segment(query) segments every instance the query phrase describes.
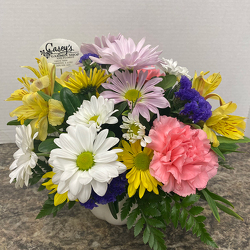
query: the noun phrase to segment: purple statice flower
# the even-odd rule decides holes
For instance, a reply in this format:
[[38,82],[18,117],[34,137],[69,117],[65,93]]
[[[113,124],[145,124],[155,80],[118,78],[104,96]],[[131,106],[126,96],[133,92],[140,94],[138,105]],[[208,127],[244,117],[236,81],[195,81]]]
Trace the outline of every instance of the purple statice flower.
[[90,56],[94,57],[98,57],[96,58],[100,57],[96,54],[92,53],[89,53],[85,54],[80,58],[79,63],[84,63],[82,62],[88,60]]
[[81,205],[88,209],[94,209],[92,208],[99,206],[96,204],[101,204],[103,205],[112,202],[116,201],[116,197],[119,195],[120,195],[126,191],[126,186],[128,182],[127,181],[126,177],[126,173],[122,173],[124,174],[120,174],[118,177],[114,178],[108,186],[106,193],[102,196],[97,195],[94,191],[92,191],[91,196],[91,197],[87,202],[83,203],[80,202]]
[[[126,69],[125,72],[121,72],[117,71],[114,76],[110,79],[110,83],[103,83],[102,85],[106,90],[99,94],[105,98],[113,99],[115,104],[126,101],[132,111],[132,115],[138,118],[140,113],[148,122],[150,119],[150,115],[149,111],[158,115],[159,117],[159,112],[158,108],[165,108],[170,106],[168,101],[164,96],[164,90],[160,87],[154,86],[159,83],[163,79],[157,77],[147,81],[148,72],[140,71],[139,76],[136,70],[132,72],[134,73],[129,73]],[[138,76],[138,81],[136,80]]]
[[147,69],[152,68],[152,65],[155,65],[160,62],[159,56],[162,51],[155,51],[159,47],[152,48],[148,45],[143,47],[145,42],[145,38],[141,39],[136,46],[134,42],[131,38],[126,39],[124,36],[121,36],[119,40],[115,40],[112,44],[106,37],[105,41],[108,47],[98,50],[98,54],[99,54],[101,58],[89,58],[92,60],[100,64],[109,64],[111,65],[109,69],[110,72],[113,72],[119,69],[127,69],[132,70]]
[[190,88],[192,87],[192,83],[191,82],[186,76],[182,76],[180,82],[180,87],[179,91],[175,93],[175,96],[181,100],[186,102],[184,106],[184,108],[180,113],[180,114],[185,115],[190,119],[196,123],[200,121],[206,121],[212,114],[211,107],[210,103],[205,100],[199,93],[199,92],[194,89]]

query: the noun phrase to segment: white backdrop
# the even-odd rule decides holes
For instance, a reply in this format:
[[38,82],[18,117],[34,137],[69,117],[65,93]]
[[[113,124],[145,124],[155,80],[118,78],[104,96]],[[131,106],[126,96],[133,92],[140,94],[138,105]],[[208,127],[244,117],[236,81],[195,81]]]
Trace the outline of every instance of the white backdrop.
[[[90,1],[84,0],[45,0],[41,1],[35,0],[1,0],[0,13],[0,46],[1,50],[0,69],[0,85],[1,89],[0,102],[0,143],[14,142],[14,127],[5,125],[10,119],[9,114],[13,109],[21,104],[20,102],[5,102],[12,92],[22,86],[16,79],[23,76],[32,74],[29,70],[19,68],[23,65],[37,67],[35,57],[39,57],[39,48],[45,41],[55,38],[63,38],[71,40],[79,45],[83,42],[92,43],[95,36],[121,33],[126,37],[130,37],[138,42],[142,37],[146,37],[146,43],[153,46],[160,45],[160,50],[163,50],[162,57],[177,60],[179,65],[187,67],[191,76],[197,71],[221,72],[222,78],[222,83],[215,92],[223,96],[226,102],[233,101],[239,106],[234,114],[242,116],[249,116],[250,97],[250,0],[210,0],[206,1],[196,0],[136,0],[94,0]],[[247,125],[246,135],[250,136],[250,121]]]

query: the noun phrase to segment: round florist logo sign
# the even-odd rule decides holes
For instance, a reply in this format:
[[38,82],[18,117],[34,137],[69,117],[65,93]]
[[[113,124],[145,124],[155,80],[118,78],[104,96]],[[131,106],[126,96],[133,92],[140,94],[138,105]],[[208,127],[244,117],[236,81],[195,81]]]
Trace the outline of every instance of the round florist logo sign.
[[77,44],[72,41],[64,39],[51,39],[43,44],[40,48],[40,55],[46,57],[48,62],[51,63],[55,64],[56,68],[60,69],[68,67],[75,65],[75,64],[79,59],[80,50]]

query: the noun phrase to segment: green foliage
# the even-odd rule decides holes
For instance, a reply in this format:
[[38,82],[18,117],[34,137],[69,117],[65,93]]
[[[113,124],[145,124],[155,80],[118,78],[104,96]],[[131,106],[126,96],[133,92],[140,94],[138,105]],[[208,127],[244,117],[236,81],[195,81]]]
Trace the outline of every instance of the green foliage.
[[177,80],[176,76],[174,75],[168,75],[168,74],[165,76],[161,76],[160,78],[164,79],[155,86],[160,87],[164,89],[165,90],[173,87]]
[[117,117],[117,118],[121,116],[122,112],[123,113],[127,106],[128,105],[126,101],[119,103],[114,106],[114,110],[118,109],[116,110],[119,110],[112,115],[116,117]]
[[220,203],[216,201],[216,203],[215,201],[217,207],[226,213],[232,216],[233,216],[238,219],[243,221],[243,218],[236,213],[232,210]]
[[20,121],[18,121],[17,119],[15,120],[10,121],[6,124],[9,125],[13,125],[18,126],[16,125],[21,125]]
[[223,154],[218,147],[213,147],[211,144],[211,149],[219,156],[225,161],[225,158]]
[[222,136],[217,136],[218,141],[221,143],[230,143],[228,144],[233,143],[233,144],[238,143],[246,143],[250,142],[250,138],[244,136],[244,137],[243,139],[235,140]]
[[29,180],[29,185],[33,185],[37,183],[42,177],[45,173],[50,171],[52,170],[50,166],[45,162],[41,160],[38,160],[37,165],[32,170],[32,176]]
[[40,152],[47,153],[51,152],[52,149],[58,148],[58,146],[54,143],[54,139],[56,138],[47,138],[46,140],[41,142],[38,147],[38,149]]
[[220,143],[220,146],[219,144],[218,148],[224,155],[227,154],[228,154],[232,152],[241,152],[236,150],[236,149],[240,147],[235,143]]
[[56,81],[55,80],[54,87],[54,93],[58,93],[62,90],[63,86]]
[[109,202],[108,205],[111,213],[114,218],[117,219],[117,214],[119,211],[118,202]]
[[61,204],[57,206],[54,206],[54,199],[55,193],[48,195],[48,199],[44,202],[44,204],[41,210],[37,216],[36,219],[39,219],[43,217],[48,215],[53,214],[53,217],[56,216],[57,212],[63,208],[66,203],[66,201]]
[[81,104],[77,96],[73,94],[71,90],[65,87],[66,88],[62,88],[60,92],[60,98],[68,116],[72,115],[77,111]]
[[37,91],[37,92],[45,101],[49,101],[47,100],[52,99],[52,97],[46,94],[42,91]]
[[214,200],[206,190],[207,189],[205,189],[201,190],[201,191],[208,203],[208,204],[210,207],[212,211],[214,216],[217,220],[219,222],[220,222],[220,218],[216,204]]

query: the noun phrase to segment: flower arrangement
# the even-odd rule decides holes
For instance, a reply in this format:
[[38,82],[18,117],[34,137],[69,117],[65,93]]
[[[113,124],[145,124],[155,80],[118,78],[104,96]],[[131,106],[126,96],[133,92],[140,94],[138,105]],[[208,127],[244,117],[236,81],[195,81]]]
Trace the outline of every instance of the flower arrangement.
[[[16,125],[16,143],[19,149],[14,155],[14,161],[10,167],[10,183],[15,182],[16,187],[32,185],[43,179],[39,191],[46,189],[50,191],[37,219],[51,214],[55,216],[67,203],[70,210],[76,203],[90,210],[104,204],[108,205],[111,214],[116,220],[119,212],[122,220],[127,219],[128,229],[134,228],[135,237],[143,231],[143,241],[155,250],[166,249],[164,238],[164,230],[169,223],[190,230],[206,244],[217,247],[205,228],[204,224],[205,216],[201,214],[204,208],[195,204],[200,200],[204,200],[204,207],[207,203],[215,217],[220,222],[218,209],[238,219],[242,219],[233,209],[233,205],[226,199],[208,190],[207,185],[208,181],[217,174],[219,166],[229,168],[225,158],[226,153],[237,152],[238,143],[250,142],[244,135],[245,117],[230,115],[238,108],[232,101],[227,103],[219,95],[212,92],[219,86],[222,79],[219,73],[212,74],[206,78],[207,72],[195,73],[193,77],[189,76],[187,68],[178,66],[176,61],[158,58],[161,52],[149,45],[144,46],[145,38],[136,45],[131,38],[127,39],[120,35],[96,38],[94,44],[81,44],[82,56],[78,64],[80,70],[66,71],[58,78],[54,64],[48,63],[45,57],[37,58],[38,70],[32,67],[24,66],[32,71],[35,76],[18,79],[26,89],[22,88],[11,94],[7,101],[19,101],[23,103],[10,113],[11,117],[17,116],[17,120],[10,121],[7,125]],[[208,98],[218,99],[219,107],[212,111]],[[120,211],[118,205],[123,199],[123,205]]]

